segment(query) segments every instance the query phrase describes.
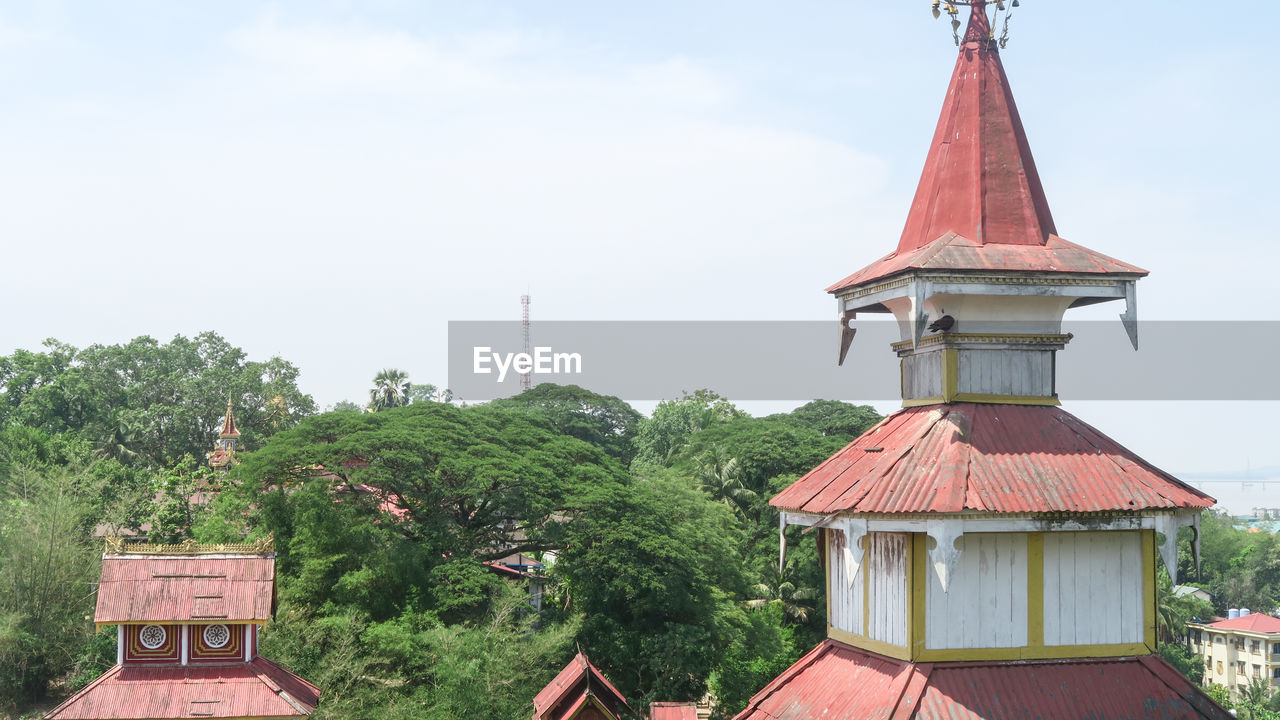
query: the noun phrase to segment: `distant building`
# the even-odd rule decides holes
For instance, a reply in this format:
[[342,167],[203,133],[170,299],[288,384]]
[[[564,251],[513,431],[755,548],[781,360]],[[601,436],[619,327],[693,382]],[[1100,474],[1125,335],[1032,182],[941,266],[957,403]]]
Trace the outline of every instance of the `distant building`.
[[650,720],[699,720],[698,704],[691,702],[653,702],[650,707]]
[[1245,609],[1239,611],[1238,617],[1211,623],[1189,623],[1189,645],[1192,651],[1200,656],[1205,664],[1204,685],[1223,685],[1236,692],[1249,684],[1253,678],[1266,678],[1272,687],[1280,684],[1280,619]]
[[269,720],[302,720],[313,713],[320,693],[315,686],[258,655],[258,628],[270,619],[275,609],[275,556],[270,540],[253,544],[203,546],[187,543],[176,545],[125,544],[122,538],[108,538],[94,618],[98,625],[117,625],[117,665],[44,716],[48,720],[153,720],[200,717]]
[[1174,585],[1172,589],[1172,596],[1179,598],[1190,596],[1208,603],[1212,603],[1212,595],[1207,591],[1201,588],[1185,585]]

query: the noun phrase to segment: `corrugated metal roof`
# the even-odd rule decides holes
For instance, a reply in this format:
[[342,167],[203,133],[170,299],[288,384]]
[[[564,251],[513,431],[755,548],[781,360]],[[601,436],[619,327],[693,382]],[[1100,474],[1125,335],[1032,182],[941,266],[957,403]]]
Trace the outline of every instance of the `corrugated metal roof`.
[[998,51],[991,45],[985,12],[973,12],[905,227],[895,252],[828,288],[832,293],[914,268],[946,270],[1000,270],[1072,273],[1109,273],[1145,275],[1146,271],[1059,238]]
[[1206,627],[1249,631],[1260,633],[1280,633],[1280,619],[1260,613],[1252,613],[1248,615],[1207,624]]
[[265,621],[270,619],[274,595],[274,557],[248,556],[108,556],[104,557],[95,615],[96,623],[212,621],[223,620],[232,622]]
[[685,703],[679,702],[655,702],[650,705],[650,720],[697,720],[697,707],[695,703],[689,702]]
[[1208,508],[1215,500],[1153,466],[1071,414],[1057,407],[957,403],[904,409],[893,414],[774,497],[770,503],[778,508],[824,514],[844,511],[859,513],[936,513],[974,511],[1001,513],[1134,511],[1146,509]]
[[1097,718],[1130,719],[1208,718],[1226,720],[1232,716],[1157,656],[1100,659],[918,664],[894,660],[827,639],[759,693],[734,720],[850,720],[868,718],[891,718],[895,720],[1000,720]]
[[[566,703],[599,689],[613,696],[600,698],[605,706],[617,706],[628,707],[623,696],[596,667],[589,662],[583,653],[578,652],[554,679],[534,697],[534,720],[543,720],[554,716],[555,711]],[[599,692],[594,693],[599,697]]]
[[47,720],[89,720],[205,717],[220,718],[253,717],[302,717],[313,713],[319,698],[318,688],[262,657],[250,663],[220,666],[115,667],[46,715]]

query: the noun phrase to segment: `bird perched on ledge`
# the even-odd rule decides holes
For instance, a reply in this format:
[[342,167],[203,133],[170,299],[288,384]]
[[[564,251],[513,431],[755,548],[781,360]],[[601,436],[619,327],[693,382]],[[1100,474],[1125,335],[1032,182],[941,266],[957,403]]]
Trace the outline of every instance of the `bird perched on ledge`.
[[933,332],[946,332],[951,330],[955,324],[955,318],[950,315],[944,315],[935,321],[927,326],[928,331]]

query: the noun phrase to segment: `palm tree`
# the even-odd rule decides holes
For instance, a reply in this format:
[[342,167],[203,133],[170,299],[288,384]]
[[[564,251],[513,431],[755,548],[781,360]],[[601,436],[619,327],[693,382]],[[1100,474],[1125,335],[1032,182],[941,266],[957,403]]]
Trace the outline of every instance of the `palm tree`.
[[370,391],[370,398],[369,409],[374,412],[390,408],[400,407],[409,404],[410,383],[406,372],[396,369],[384,369],[374,377],[374,387]]
[[784,624],[793,621],[802,623],[806,622],[815,609],[813,602],[818,596],[817,589],[798,586],[794,580],[793,567],[792,563],[788,563],[782,570],[771,564],[769,577],[763,582],[752,585],[749,591],[753,598],[745,602],[745,606],[750,609],[758,609],[776,605],[782,608],[784,616]]
[[140,440],[141,428],[135,417],[126,411],[119,411],[110,419],[108,428],[99,442],[95,455],[100,458],[112,458],[122,463],[126,464],[138,458],[140,454],[135,449]]
[[740,466],[738,460],[732,457],[720,445],[713,445],[696,458],[697,470],[697,477],[704,491],[715,501],[725,503],[741,518],[746,519],[751,501],[758,495],[743,484],[740,475]]

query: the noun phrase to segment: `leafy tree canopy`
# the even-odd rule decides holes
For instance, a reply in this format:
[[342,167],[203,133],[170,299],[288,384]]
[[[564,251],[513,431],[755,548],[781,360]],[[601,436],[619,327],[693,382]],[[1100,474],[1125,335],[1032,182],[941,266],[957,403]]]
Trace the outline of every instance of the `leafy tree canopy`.
[[559,431],[597,446],[625,464],[630,462],[634,451],[633,442],[643,416],[628,404],[616,397],[600,395],[575,385],[562,386],[544,382],[510,398],[495,400],[488,404],[497,407],[523,408],[544,419]]

